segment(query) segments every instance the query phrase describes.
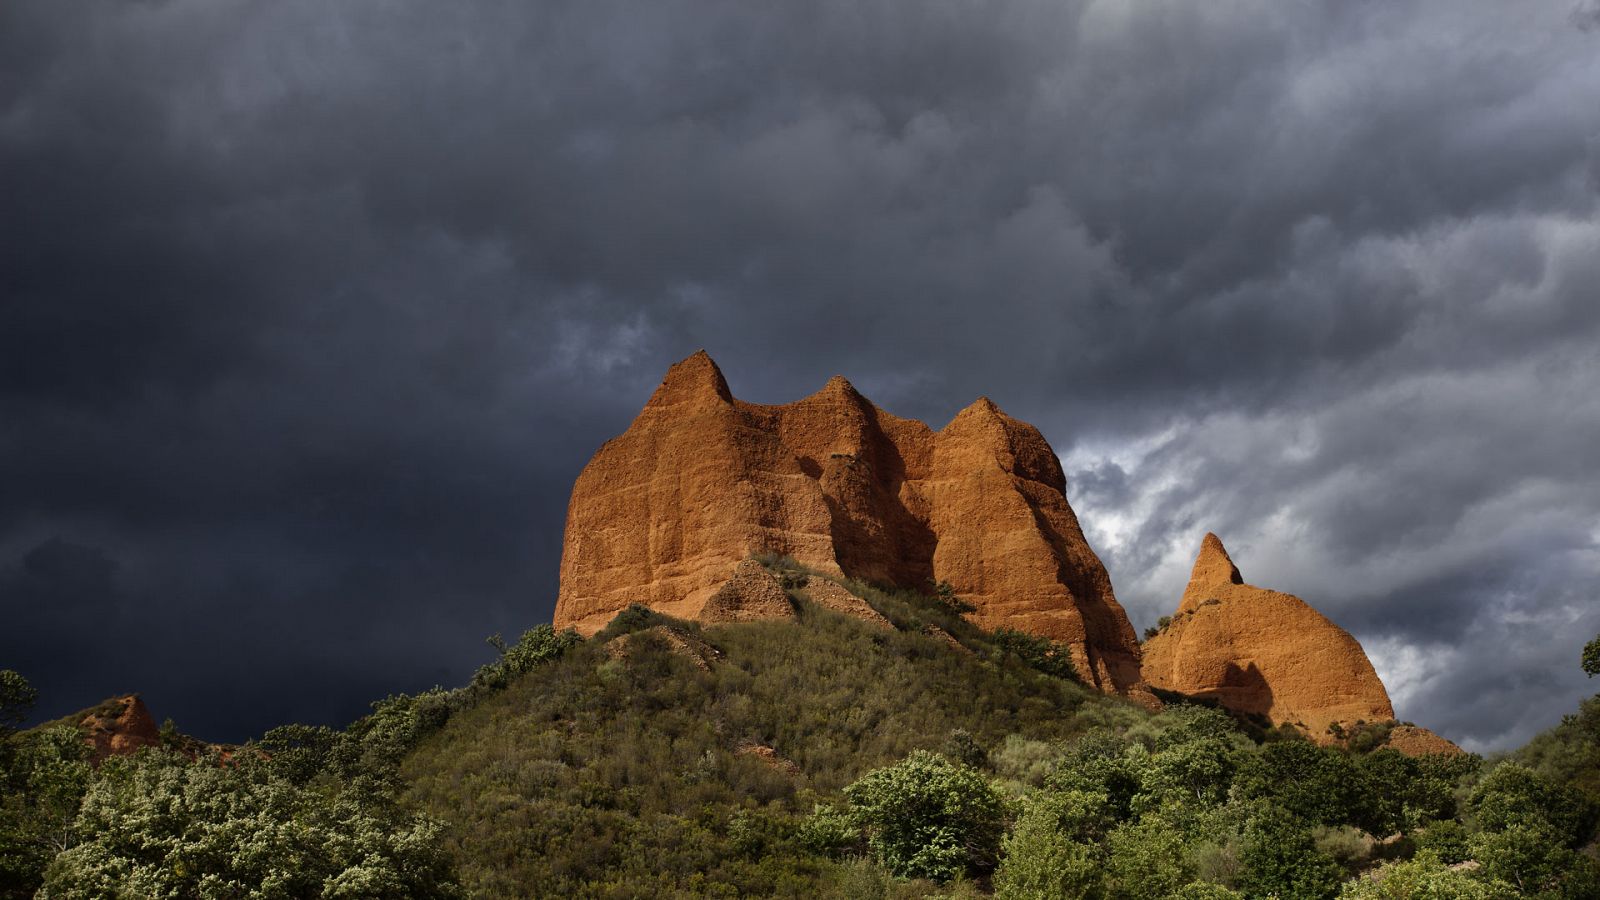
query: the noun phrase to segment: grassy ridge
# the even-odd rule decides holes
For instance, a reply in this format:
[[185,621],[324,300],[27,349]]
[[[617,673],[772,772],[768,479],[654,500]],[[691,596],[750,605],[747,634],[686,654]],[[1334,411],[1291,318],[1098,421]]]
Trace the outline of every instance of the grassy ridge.
[[[892,632],[804,604],[800,622],[678,627],[701,636],[724,654],[707,672],[649,636],[636,636],[626,661],[613,659],[599,639],[590,641],[459,715],[417,748],[402,767],[409,803],[449,825],[446,837],[460,862],[464,885],[481,896],[628,896],[869,895],[880,888],[915,897],[932,885],[890,884],[878,874],[807,851],[796,835],[804,816],[868,770],[898,761],[915,749],[937,749],[957,728],[996,748],[1006,740],[1059,741],[1107,719],[1144,715],[1130,705],[1035,671],[1012,655],[996,661],[955,651],[938,639],[914,632]],[[890,618],[944,618],[915,597],[879,598]],[[799,775],[786,774],[740,748],[766,745],[798,766]]]

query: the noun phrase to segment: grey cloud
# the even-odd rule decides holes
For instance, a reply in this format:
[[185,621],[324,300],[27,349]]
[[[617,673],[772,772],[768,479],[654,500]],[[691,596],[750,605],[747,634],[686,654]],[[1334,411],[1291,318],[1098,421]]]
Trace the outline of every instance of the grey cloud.
[[[1396,658],[1492,633],[1499,615],[1548,612],[1593,570],[1549,560],[1588,541],[1599,497],[1583,451],[1596,439],[1597,240],[1593,142],[1600,120],[1590,5],[1566,3],[971,3],[503,2],[23,2],[0,7],[0,369],[0,468],[16,474],[0,507],[0,561],[17,560],[49,538],[103,549],[132,628],[169,652],[205,645],[258,712],[219,718],[215,692],[170,682],[170,714],[232,738],[290,717],[335,720],[387,690],[465,676],[489,631],[512,632],[549,616],[566,491],[590,451],[625,425],[670,361],[707,346],[743,397],[784,401],[842,372],[892,411],[940,423],[980,393],[1041,426],[1070,463],[1075,501],[1140,625],[1169,610],[1200,532],[1222,532],[1252,579],[1301,592]],[[168,677],[93,639],[52,645],[32,673],[61,706]],[[1520,739],[1537,725],[1450,692],[1415,691],[1489,745]],[[1556,684],[1540,722],[1582,693],[1532,650],[1516,661],[1523,696]],[[1459,657],[1435,651],[1413,681],[1434,685]],[[1537,595],[1516,593],[1548,568],[1561,576]],[[0,594],[34,626],[14,580]],[[252,643],[258,633],[295,646],[292,655]]]

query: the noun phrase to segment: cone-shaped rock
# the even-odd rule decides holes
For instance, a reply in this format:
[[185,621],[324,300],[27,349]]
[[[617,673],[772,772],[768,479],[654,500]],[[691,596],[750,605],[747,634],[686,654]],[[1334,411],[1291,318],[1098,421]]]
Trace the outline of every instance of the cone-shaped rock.
[[709,598],[699,614],[699,620],[709,623],[744,622],[797,618],[792,603],[784,589],[767,569],[755,560],[746,559],[734,569],[733,577]]
[[1151,687],[1216,700],[1231,710],[1268,717],[1274,724],[1302,722],[1312,739],[1331,742],[1328,725],[1391,721],[1395,717],[1387,692],[1357,640],[1297,597],[1245,584],[1219,539],[1208,533],[1196,562],[1190,582],[1170,625],[1143,645],[1143,677]]
[[1103,566],[1089,547],[1064,496],[1065,481],[1057,458],[1037,429],[1008,416],[986,398],[965,409],[941,431],[881,411],[838,376],[809,398],[769,407],[735,400],[716,365],[702,351],[675,365],[628,430],[603,446],[580,475],[569,506],[555,624],[592,634],[632,601],[685,618],[699,618],[738,562],[759,553],[784,554],[827,574],[926,590],[943,580],[976,609],[971,618],[985,628],[1011,627],[1068,642],[1083,677],[1107,691],[1125,691],[1139,681],[1138,647],[1130,623],[1115,598]]
[[107,757],[131,755],[143,747],[157,746],[160,742],[159,729],[147,707],[137,693],[106,700],[98,707],[85,713],[79,724],[91,749],[91,760],[97,765]]
[[1410,756],[1416,757],[1434,755],[1460,755],[1465,752],[1454,743],[1425,728],[1408,725],[1398,725],[1392,729],[1384,746]]

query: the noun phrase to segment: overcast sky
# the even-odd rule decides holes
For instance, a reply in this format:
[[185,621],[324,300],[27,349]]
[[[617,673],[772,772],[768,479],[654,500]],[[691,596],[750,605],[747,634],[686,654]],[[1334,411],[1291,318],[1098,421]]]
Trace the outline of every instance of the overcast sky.
[[1249,582],[1298,593],[1362,639],[1401,715],[1479,750],[1514,747],[1590,694],[1577,654],[1600,620],[1600,4],[1568,0],[832,2],[530,0],[6,0],[0,16],[0,663],[32,678],[53,716],[129,690],[200,737],[234,741],[288,720],[343,724],[386,693],[461,683],[493,653],[482,639],[550,619],[569,486],[598,444],[624,429],[671,362],[705,346],[741,398],[782,403],[842,373],[887,410],[940,424],[980,394],[1043,429],[1069,470],[1069,494],[1138,629],[1173,610],[1204,531],[1221,534]]

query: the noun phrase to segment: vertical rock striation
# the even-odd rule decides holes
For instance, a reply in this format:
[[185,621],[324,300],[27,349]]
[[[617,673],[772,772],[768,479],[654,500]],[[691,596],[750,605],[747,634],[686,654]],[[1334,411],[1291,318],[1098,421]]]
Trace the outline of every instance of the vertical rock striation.
[[922,590],[943,580],[976,609],[971,618],[983,628],[1012,627],[1068,643],[1084,678],[1106,691],[1125,692],[1140,681],[1139,652],[1132,628],[1065,498],[1065,479],[1055,454],[1039,432],[983,398],[961,411],[942,431],[883,412],[838,376],[816,393],[791,404],[768,406],[737,401],[711,358],[702,352],[676,364],[625,433],[603,445],[577,479],[568,512],[555,625],[591,634],[632,601],[684,618],[717,617],[717,606],[706,607],[742,559],[761,553],[785,554],[820,572]]

